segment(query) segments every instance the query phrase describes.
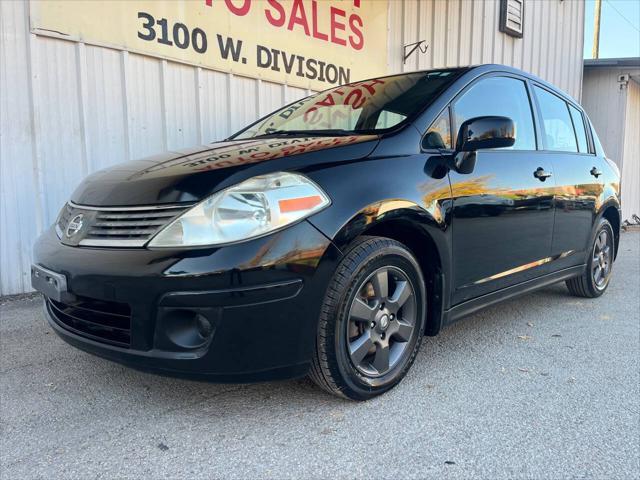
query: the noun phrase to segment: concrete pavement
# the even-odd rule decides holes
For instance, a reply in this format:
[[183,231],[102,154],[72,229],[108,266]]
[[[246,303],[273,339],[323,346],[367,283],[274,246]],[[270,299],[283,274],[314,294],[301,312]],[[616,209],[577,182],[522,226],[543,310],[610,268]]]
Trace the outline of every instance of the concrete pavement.
[[254,385],[218,385],[173,379],[137,372],[78,351],[61,341],[44,322],[40,299],[4,300],[0,306],[0,478],[171,478],[202,477],[249,478],[428,478],[640,478],[640,233],[624,233],[610,288],[603,298],[592,300],[570,297],[563,283],[482,311],[444,330],[439,337],[426,338],[413,368],[400,386],[380,398],[361,404],[332,398],[306,380]]

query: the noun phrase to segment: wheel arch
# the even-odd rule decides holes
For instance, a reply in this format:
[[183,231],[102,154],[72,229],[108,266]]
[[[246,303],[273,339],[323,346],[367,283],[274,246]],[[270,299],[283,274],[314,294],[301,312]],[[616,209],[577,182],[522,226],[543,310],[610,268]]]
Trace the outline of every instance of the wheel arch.
[[621,218],[620,209],[616,202],[611,201],[604,205],[601,209],[597,219],[596,226],[600,219],[603,218],[607,219],[613,228],[614,238],[614,260],[617,256],[619,247],[621,228]]
[[400,219],[378,222],[364,231],[363,235],[384,237],[398,241],[407,247],[417,259],[425,279],[428,300],[427,319],[425,329],[425,335],[434,336],[441,330],[443,313],[445,306],[444,300],[445,296],[445,279],[441,254],[436,243],[428,232],[406,220]]
[[343,252],[361,236],[376,236],[390,238],[403,244],[414,254],[421,268],[427,286],[428,304],[425,334],[431,336],[435,335],[442,329],[443,313],[449,306],[450,251],[448,231],[445,227],[444,214],[441,222],[437,221],[430,212],[411,202],[395,200],[384,203],[380,203],[367,207],[352,217],[350,221],[340,229],[333,239],[335,245]]

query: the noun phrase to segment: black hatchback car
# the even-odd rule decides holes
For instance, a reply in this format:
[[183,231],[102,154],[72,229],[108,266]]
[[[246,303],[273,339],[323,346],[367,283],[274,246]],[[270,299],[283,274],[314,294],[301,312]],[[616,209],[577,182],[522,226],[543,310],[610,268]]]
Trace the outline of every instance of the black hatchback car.
[[597,298],[607,289],[618,244],[620,227],[619,172],[607,158],[587,116],[574,100],[540,79],[506,66],[484,66],[409,73],[358,82],[324,91],[288,105],[221,142],[123,164],[89,175],[62,209],[56,224],[37,241],[31,282],[45,297],[45,312],[53,329],[67,342],[86,351],[145,370],[225,382],[269,380],[307,375],[329,392],[352,399],[368,399],[395,386],[410,368],[424,335],[436,335],[446,324],[488,305],[563,280],[572,295]]

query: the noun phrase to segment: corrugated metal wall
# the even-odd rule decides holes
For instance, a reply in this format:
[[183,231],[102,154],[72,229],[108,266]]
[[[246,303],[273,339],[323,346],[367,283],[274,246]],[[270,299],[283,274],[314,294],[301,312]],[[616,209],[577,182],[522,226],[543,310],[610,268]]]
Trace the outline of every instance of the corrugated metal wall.
[[622,168],[623,158],[623,146],[625,114],[627,93],[626,89],[621,89],[618,80],[618,75],[625,71],[621,68],[590,68],[584,73],[583,94],[583,106],[592,121],[608,157],[612,159]]
[[[418,0],[392,1],[390,3],[389,55],[391,71],[407,71],[439,67],[491,63],[511,65],[537,75],[561,88],[575,98],[580,99],[582,76],[584,25],[584,0],[525,0],[524,36],[520,39],[498,32],[500,0]],[[403,44],[412,43],[424,39],[429,46],[426,54],[414,55],[403,65],[401,54]]]
[[625,128],[624,151],[623,156],[625,160],[622,173],[621,193],[622,199],[623,219],[631,221],[633,215],[640,216],[640,84],[634,80],[630,80],[627,87],[627,101],[625,119]]
[[[637,80],[640,76],[640,67],[587,67],[584,74],[583,104],[586,111],[594,125],[608,157],[615,161],[621,171],[621,180],[622,212],[623,220],[632,220],[633,215],[640,215],[640,85]],[[628,82],[618,82],[619,75],[632,75]]]
[[[28,32],[28,2],[1,0],[0,10],[0,295],[30,291],[29,268],[33,241],[41,231],[53,222],[58,211],[80,180],[88,173],[125,160],[222,138],[255,118],[308,93],[304,90],[197,68],[125,52],[33,35]],[[505,63],[530,71],[554,83],[579,99],[581,82],[584,5],[582,0],[526,0],[524,39],[517,39],[498,32],[499,0],[390,0],[389,5],[389,72],[481,63]],[[424,39],[430,45],[426,54],[415,54],[403,65],[402,45]]]

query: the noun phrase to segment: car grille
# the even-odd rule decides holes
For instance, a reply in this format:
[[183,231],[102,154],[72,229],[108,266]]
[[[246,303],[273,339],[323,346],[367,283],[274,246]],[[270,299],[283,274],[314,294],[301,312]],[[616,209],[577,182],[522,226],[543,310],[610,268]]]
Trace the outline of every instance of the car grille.
[[59,325],[75,334],[103,343],[129,348],[131,339],[131,311],[129,305],[120,303],[95,300],[79,296],[77,301],[70,304],[59,302],[49,298],[45,299],[50,313]]
[[[128,247],[142,247],[163,227],[186,210],[189,206],[181,205],[176,205],[149,207],[109,207],[101,208],[87,207],[68,203],[64,208],[59,217],[56,228],[58,234],[64,243],[83,246]],[[83,222],[82,233],[73,239],[66,234],[69,222],[79,214],[83,214]]]

